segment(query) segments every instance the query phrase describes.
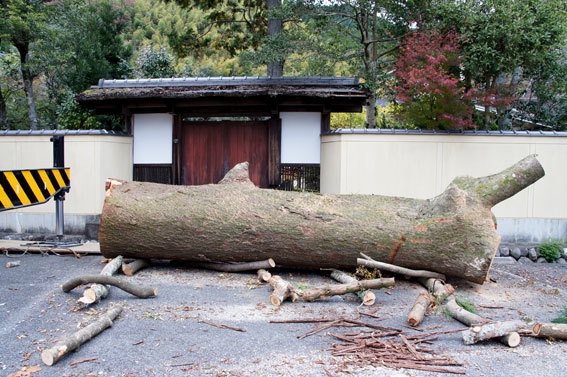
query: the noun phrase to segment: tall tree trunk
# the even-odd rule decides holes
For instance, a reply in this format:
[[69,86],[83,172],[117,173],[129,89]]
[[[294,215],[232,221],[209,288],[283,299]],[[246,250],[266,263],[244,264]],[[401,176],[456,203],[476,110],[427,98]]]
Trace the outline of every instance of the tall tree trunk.
[[7,112],[5,100],[4,100],[1,87],[1,82],[0,84],[0,129],[10,129],[10,125],[7,116]]
[[[281,0],[267,0],[267,6],[269,15],[268,24],[268,36],[274,36],[282,31],[282,20],[280,19],[272,18],[272,12],[281,6]],[[267,64],[267,75],[274,77],[279,77],[283,76],[284,63],[283,59],[279,61],[273,62]]]
[[22,77],[24,85],[24,90],[26,97],[28,108],[28,114],[30,121],[30,130],[37,130],[39,127],[39,121],[37,115],[36,107],[33,88],[33,76],[29,68],[28,63],[29,44],[25,43],[20,44],[15,44],[15,46],[18,50],[20,55],[20,60]]
[[376,97],[375,93],[371,93],[367,100],[367,105],[363,106],[366,110],[367,126],[369,128],[376,128],[377,117],[376,104]]
[[256,188],[248,178],[248,163],[242,163],[233,168],[219,184],[196,186],[172,186],[141,182],[110,181],[101,217],[99,237],[101,253],[107,257],[122,255],[126,257],[173,259],[192,261],[244,262],[273,257],[278,265],[307,268],[356,268],[358,254],[362,252],[376,260],[414,269],[426,269],[480,283],[484,282],[500,241],[490,208],[538,180],[545,174],[535,156],[530,156],[500,173],[482,178],[461,177],[454,180],[442,194],[430,200],[423,200],[373,195],[323,195],[262,189]]

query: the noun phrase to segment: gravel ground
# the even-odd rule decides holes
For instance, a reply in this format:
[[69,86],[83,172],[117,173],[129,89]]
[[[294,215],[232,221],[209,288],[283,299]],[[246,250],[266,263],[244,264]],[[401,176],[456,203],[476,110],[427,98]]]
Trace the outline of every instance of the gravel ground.
[[[3,266],[13,258],[0,255],[0,376],[7,376],[24,368],[37,366],[42,370],[24,375],[43,376],[340,376],[351,374],[358,376],[437,376],[437,373],[369,367],[349,371],[344,359],[331,356],[328,349],[333,340],[323,332],[300,340],[296,337],[314,328],[314,324],[273,324],[268,320],[319,317],[357,316],[357,311],[371,311],[385,319],[379,324],[403,329],[411,335],[416,331],[404,327],[407,314],[420,289],[415,283],[399,278],[394,289],[376,291],[377,301],[373,308],[360,307],[354,294],[310,303],[286,303],[277,309],[269,303],[270,286],[257,284],[253,274],[232,274],[174,267],[165,262],[157,263],[131,278],[136,284],[159,287],[158,297],[142,300],[116,289],[101,303],[85,310],[76,311],[76,301],[82,293],[80,288],[66,294],[59,287],[69,278],[88,273],[99,273],[102,267],[101,256],[73,257],[26,255],[19,258],[21,265],[10,269]],[[491,319],[518,319],[551,321],[567,303],[567,270],[562,264],[496,263],[492,267],[489,281],[482,286],[455,279],[450,280],[460,295],[475,304],[480,314]],[[565,376],[567,342],[523,338],[519,348],[510,349],[491,341],[471,346],[463,346],[460,333],[441,335],[431,348],[464,364],[463,370],[469,376]],[[105,310],[110,305],[123,305],[124,311],[112,327],[48,368],[40,360],[40,352],[62,336],[73,332]],[[296,271],[277,271],[285,278],[301,286],[318,286],[331,282],[326,276]],[[436,331],[461,328],[462,325],[440,313],[431,313],[421,326],[425,331]],[[241,328],[247,332],[218,328],[199,321],[200,319]],[[95,360],[71,365],[84,358],[96,358]],[[487,306],[502,306],[496,309]]]

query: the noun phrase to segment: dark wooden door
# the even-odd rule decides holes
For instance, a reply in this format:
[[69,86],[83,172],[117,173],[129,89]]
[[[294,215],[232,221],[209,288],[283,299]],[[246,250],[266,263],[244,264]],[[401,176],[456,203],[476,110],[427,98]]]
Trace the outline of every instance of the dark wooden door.
[[213,183],[218,183],[233,166],[241,162],[248,161],[251,180],[259,187],[268,187],[268,122],[256,121],[237,122],[233,121],[223,121],[221,122],[184,122],[182,129],[183,136],[182,143],[182,150],[183,182],[187,185],[199,185]]

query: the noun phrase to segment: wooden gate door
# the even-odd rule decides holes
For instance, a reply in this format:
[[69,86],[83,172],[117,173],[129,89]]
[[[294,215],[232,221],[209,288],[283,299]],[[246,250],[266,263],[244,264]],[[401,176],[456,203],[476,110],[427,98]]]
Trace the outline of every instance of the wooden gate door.
[[268,187],[268,121],[222,121],[220,122],[183,122],[182,133],[182,150],[183,184],[188,185],[199,185],[219,182],[230,169],[240,162],[248,161],[251,180],[258,186],[264,188]]

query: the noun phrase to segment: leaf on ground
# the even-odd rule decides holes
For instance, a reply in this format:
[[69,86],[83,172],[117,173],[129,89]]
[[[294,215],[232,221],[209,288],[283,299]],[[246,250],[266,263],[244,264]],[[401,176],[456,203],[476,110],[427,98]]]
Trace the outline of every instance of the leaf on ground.
[[43,369],[38,365],[34,365],[36,366],[32,366],[24,368],[17,372],[11,374],[6,377],[21,377],[30,376],[34,373],[41,371]]

